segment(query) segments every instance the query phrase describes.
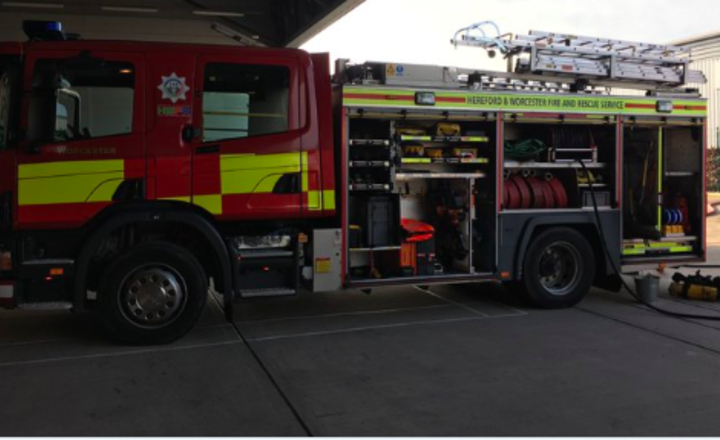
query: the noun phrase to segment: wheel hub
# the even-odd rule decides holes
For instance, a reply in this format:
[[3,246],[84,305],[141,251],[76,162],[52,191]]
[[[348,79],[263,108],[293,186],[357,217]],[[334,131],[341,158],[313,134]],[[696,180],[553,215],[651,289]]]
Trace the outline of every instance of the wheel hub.
[[146,267],[138,270],[128,276],[122,284],[120,298],[123,314],[134,324],[144,327],[159,327],[167,324],[175,319],[184,307],[187,295],[182,278],[170,268],[160,267]]
[[540,281],[544,288],[552,295],[561,296],[570,293],[578,284],[580,277],[580,255],[578,250],[574,246],[569,243],[563,242],[556,242],[547,247],[540,258],[539,265],[539,271]]

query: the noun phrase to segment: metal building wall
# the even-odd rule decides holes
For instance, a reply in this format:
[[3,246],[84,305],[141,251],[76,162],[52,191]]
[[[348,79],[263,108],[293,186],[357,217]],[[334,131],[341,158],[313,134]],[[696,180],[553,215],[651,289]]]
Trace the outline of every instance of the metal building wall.
[[708,99],[708,137],[709,147],[716,148],[720,145],[720,34],[712,35],[711,36],[678,42],[676,44],[685,46],[691,49],[691,68],[702,71],[705,75],[707,79],[707,84],[702,85],[698,84],[692,84],[689,86],[698,88],[704,98]]
[[[700,91],[702,96],[708,100],[708,140],[710,148],[717,148],[720,141],[720,118],[720,56],[719,58],[709,59],[698,61],[694,61],[691,65],[693,69],[700,70],[704,73],[707,78],[707,84],[691,84],[690,87],[697,87]],[[717,44],[720,50],[720,40]]]

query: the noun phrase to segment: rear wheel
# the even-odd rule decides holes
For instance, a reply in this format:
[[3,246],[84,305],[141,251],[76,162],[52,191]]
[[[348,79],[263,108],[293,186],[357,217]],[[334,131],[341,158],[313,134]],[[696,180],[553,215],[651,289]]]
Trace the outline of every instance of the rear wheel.
[[511,290],[515,291],[532,304],[542,308],[561,308],[572,307],[581,301],[591,288],[595,275],[595,255],[587,240],[576,230],[568,228],[554,228],[542,232],[533,240],[526,253],[523,263],[523,280],[510,286]]
[[195,324],[203,311],[207,298],[207,281],[202,267],[195,257],[185,249],[172,244],[159,242],[140,245],[126,251],[110,266],[103,277],[100,287],[100,301],[105,327],[113,338],[122,342],[134,344],[162,344],[171,342],[185,335]]

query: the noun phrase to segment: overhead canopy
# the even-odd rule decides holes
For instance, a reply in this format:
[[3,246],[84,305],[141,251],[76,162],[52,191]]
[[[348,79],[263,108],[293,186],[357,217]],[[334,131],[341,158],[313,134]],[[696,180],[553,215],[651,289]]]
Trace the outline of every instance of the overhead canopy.
[[80,32],[87,39],[121,39],[167,41],[256,44],[279,47],[298,47],[362,3],[365,0],[149,0],[105,0],[101,2],[82,0],[17,0],[0,2],[0,40],[21,39],[20,27],[23,19],[63,20],[66,32]]

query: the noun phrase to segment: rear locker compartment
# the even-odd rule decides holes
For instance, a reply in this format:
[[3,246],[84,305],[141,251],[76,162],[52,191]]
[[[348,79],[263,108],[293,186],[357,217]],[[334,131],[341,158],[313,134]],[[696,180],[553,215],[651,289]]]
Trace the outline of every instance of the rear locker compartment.
[[700,119],[684,119],[664,120],[649,118],[638,118],[624,123],[623,132],[624,139],[623,160],[623,194],[625,201],[623,209],[623,261],[628,264],[647,262],[658,260],[667,261],[695,259],[703,256],[704,232],[703,228],[705,203],[703,183],[703,125]]

